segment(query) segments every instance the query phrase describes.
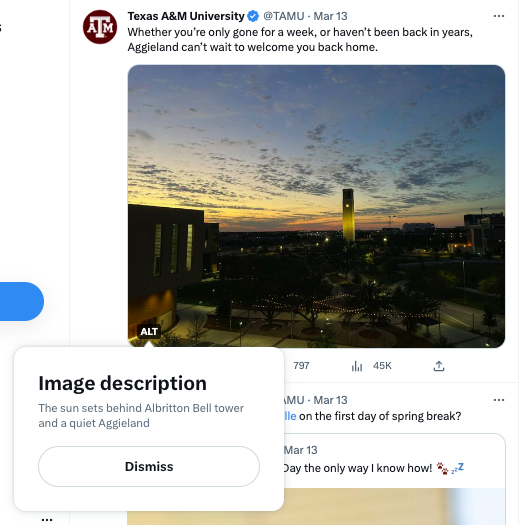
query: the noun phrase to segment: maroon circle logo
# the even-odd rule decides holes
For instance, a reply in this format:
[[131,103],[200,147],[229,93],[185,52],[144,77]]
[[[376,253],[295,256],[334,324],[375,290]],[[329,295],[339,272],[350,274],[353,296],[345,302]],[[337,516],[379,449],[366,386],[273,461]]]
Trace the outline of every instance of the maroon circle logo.
[[116,34],[117,30],[117,23],[115,18],[109,12],[102,10],[97,10],[90,13],[85,19],[83,25],[83,31],[88,40],[96,44],[104,44],[110,42]]

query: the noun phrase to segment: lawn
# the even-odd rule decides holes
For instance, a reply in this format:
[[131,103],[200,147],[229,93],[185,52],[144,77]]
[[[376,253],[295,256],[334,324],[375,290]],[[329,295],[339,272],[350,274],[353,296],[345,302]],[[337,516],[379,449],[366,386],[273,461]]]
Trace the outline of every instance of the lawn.
[[[465,261],[466,287],[471,288],[477,288],[479,281],[490,276],[495,275],[504,282],[505,276],[505,264],[502,262],[472,261]],[[423,269],[419,266],[415,266],[401,265],[398,270],[406,272],[406,277],[402,274],[396,274],[400,277],[395,280],[407,280],[413,278],[428,277],[433,271],[442,270],[452,273],[460,280],[460,286],[463,286],[463,264],[461,260],[457,260],[452,262],[444,261],[434,264],[426,264]]]
[[496,313],[501,315],[505,314],[503,302],[498,298],[492,298],[479,294],[467,292],[467,302],[465,302],[464,297],[464,290],[456,289],[453,294],[448,300],[454,303],[466,306],[480,310],[484,310],[487,302],[490,301],[494,306]]
[[[425,265],[423,269],[419,266],[402,266],[398,268],[406,274],[395,274],[394,281],[428,278],[436,271],[441,270],[454,274],[458,278],[459,282],[458,286],[462,287],[464,280],[462,261],[447,262],[443,261],[437,264]],[[478,284],[481,280],[491,276],[497,276],[503,283],[505,278],[505,264],[501,262],[471,261],[465,261],[466,288],[478,289]],[[464,290],[456,288],[453,292],[452,296],[446,300],[452,301],[452,302],[481,310],[484,309],[486,302],[490,301],[494,303],[498,313],[503,313],[503,300],[467,291],[467,302],[465,302],[465,297]]]

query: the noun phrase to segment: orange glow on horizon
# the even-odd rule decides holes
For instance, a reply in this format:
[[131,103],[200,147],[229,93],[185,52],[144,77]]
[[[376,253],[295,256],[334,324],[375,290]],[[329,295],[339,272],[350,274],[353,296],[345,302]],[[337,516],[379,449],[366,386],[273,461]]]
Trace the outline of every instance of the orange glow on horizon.
[[[288,210],[290,204],[287,199],[276,199],[268,201],[270,208],[261,207],[267,203],[259,203],[257,207],[251,206],[252,210],[231,208],[227,202],[222,204],[222,208],[204,207],[204,202],[199,206],[190,206],[183,203],[181,199],[172,198],[167,200],[158,196],[149,195],[145,199],[129,196],[129,202],[133,204],[177,208],[195,209],[204,211],[205,222],[219,222],[221,231],[272,231],[329,230],[340,231],[342,227],[342,209],[340,200],[337,207],[337,213],[328,206],[318,205],[313,206],[300,203]],[[431,222],[438,228],[451,228],[463,225],[464,210],[447,214],[435,215],[421,215],[399,216],[397,221],[393,220],[391,227],[402,229],[403,223],[421,222]],[[387,217],[379,215],[362,215],[362,210],[356,212],[356,230],[379,230],[389,226]],[[240,202],[248,203],[247,199]]]

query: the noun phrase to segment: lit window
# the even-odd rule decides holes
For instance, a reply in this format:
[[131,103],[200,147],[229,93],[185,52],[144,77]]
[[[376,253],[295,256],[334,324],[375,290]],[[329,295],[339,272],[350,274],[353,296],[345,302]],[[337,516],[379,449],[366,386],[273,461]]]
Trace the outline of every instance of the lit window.
[[153,276],[156,277],[161,275],[162,251],[162,224],[158,223],[155,226],[154,254],[154,259]]
[[172,226],[172,236],[171,269],[171,273],[177,273],[178,269],[178,257],[179,225],[174,223]]
[[192,265],[193,245],[193,225],[188,223],[187,228],[187,253],[186,266],[186,270],[189,271],[192,269]]

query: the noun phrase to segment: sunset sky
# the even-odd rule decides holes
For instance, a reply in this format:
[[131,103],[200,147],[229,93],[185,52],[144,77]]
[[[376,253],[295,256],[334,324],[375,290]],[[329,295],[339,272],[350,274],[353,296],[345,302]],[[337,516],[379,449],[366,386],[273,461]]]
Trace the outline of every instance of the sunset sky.
[[223,231],[341,229],[342,188],[354,188],[357,229],[388,227],[388,215],[395,215],[393,227],[408,222],[431,222],[440,227],[461,226],[464,213],[480,213],[479,207],[488,207],[488,212],[504,212],[504,74],[499,67],[480,66],[138,66],[129,73],[129,203],[203,209],[206,222],[219,222]]

